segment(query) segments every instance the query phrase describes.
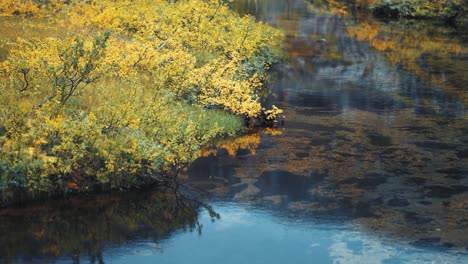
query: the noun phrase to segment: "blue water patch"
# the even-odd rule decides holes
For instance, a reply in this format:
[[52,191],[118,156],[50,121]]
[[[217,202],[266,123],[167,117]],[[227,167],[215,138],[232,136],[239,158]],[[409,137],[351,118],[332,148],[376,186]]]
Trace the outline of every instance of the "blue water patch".
[[207,213],[203,213],[199,220],[202,227],[201,234],[195,231],[176,233],[166,240],[156,242],[141,240],[122,245],[117,248],[109,248],[104,250],[105,262],[114,263],[219,263],[227,264],[234,263],[371,263],[468,263],[468,256],[457,252],[443,251],[433,248],[418,248],[400,241],[392,241],[364,232],[351,224],[306,222],[301,220],[274,216],[270,212],[235,203],[222,203],[214,205],[214,209],[221,215],[221,219],[213,222]]

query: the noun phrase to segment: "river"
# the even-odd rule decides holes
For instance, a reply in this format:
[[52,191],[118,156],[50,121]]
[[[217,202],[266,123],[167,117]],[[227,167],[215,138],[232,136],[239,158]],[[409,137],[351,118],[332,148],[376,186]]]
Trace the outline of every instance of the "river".
[[[12,262],[175,263],[468,263],[468,44],[452,29],[426,21],[378,21],[363,15],[344,15],[344,11],[331,11],[320,1],[288,0],[246,0],[233,2],[233,8],[284,30],[289,59],[277,68],[270,84],[274,94],[267,99],[267,104],[275,104],[284,110],[285,119],[276,130],[258,131],[231,141],[222,142],[209,149],[181,177],[183,194],[152,191],[124,194],[109,194],[36,203],[32,206],[0,210],[0,261]],[[193,193],[204,193],[203,199]]]

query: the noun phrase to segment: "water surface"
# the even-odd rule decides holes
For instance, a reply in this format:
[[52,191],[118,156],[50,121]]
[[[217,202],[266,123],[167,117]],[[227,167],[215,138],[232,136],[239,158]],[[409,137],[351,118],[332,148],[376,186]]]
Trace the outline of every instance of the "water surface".
[[[285,47],[291,58],[278,69],[270,84],[275,94],[266,101],[285,110],[286,121],[276,130],[260,131],[232,140],[226,140],[204,150],[204,157],[197,160],[183,177],[185,196],[157,192],[91,197],[84,200],[46,203],[29,208],[0,210],[1,242],[0,255],[8,262],[70,261],[124,263],[135,262],[160,263],[468,263],[468,117],[466,107],[468,103],[468,47],[452,29],[425,22],[405,21],[393,22],[377,21],[365,16],[344,16],[329,11],[323,1],[281,0],[249,1],[234,2],[232,7],[285,30]],[[193,193],[205,193],[204,199]]]

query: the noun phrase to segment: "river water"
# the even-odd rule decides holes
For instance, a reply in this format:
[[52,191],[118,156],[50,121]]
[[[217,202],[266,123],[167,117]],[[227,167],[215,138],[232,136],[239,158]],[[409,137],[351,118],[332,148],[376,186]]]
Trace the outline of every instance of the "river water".
[[[197,160],[181,178],[184,183],[182,193],[148,191],[123,195],[111,194],[52,201],[24,208],[12,208],[0,211],[0,261],[10,262],[183,263],[468,263],[468,44],[452,29],[425,22],[403,21],[377,21],[363,15],[345,15],[340,11],[331,11],[320,1],[286,0],[235,1],[233,8],[284,30],[286,35],[285,48],[291,57],[278,68],[270,84],[274,93],[266,102],[284,108],[286,118],[277,130],[257,131],[236,139],[222,142],[204,151],[204,157]],[[204,193],[203,198],[192,193]]]

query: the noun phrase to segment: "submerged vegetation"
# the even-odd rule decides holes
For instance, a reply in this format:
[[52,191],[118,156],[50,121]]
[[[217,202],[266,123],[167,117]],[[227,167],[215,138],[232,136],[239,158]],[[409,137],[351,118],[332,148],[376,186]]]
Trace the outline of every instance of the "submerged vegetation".
[[4,200],[19,192],[56,194],[101,189],[127,189],[162,181],[167,173],[178,169],[199,156],[201,147],[216,137],[239,133],[245,119],[264,117],[270,122],[282,111],[273,106],[271,110],[265,110],[260,103],[262,96],[268,93],[264,87],[269,66],[281,59],[280,45],[282,33],[262,23],[258,23],[250,16],[239,16],[219,0],[195,0],[167,1],[163,0],[85,1],[24,1],[2,0],[0,4],[1,23],[9,25],[1,30],[0,55],[0,189]]

